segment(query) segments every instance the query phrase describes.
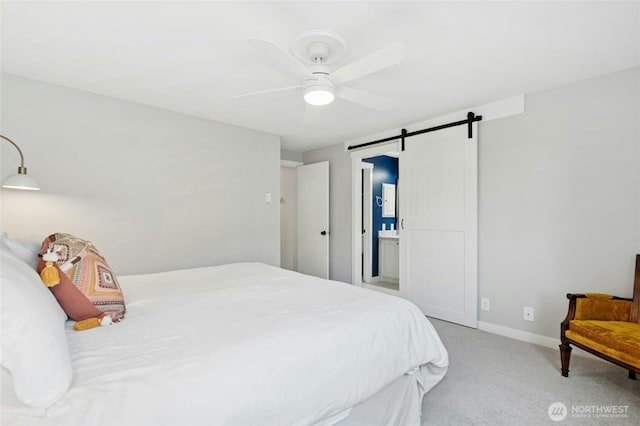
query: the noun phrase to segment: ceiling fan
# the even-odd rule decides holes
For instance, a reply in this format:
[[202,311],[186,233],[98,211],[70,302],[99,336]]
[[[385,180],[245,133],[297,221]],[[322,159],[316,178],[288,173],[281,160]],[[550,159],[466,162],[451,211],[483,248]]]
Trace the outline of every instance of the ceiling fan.
[[281,68],[302,82],[297,85],[264,90],[233,96],[237,98],[260,96],[289,91],[302,93],[305,101],[308,105],[321,106],[331,104],[336,97],[377,110],[386,111],[397,107],[399,103],[395,100],[373,93],[344,86],[345,83],[400,63],[405,59],[404,46],[400,41],[370,53],[334,71],[328,66],[344,57],[347,51],[347,43],[339,34],[324,30],[313,30],[304,32],[296,38],[292,46],[292,53],[275,42],[260,38],[247,39],[250,44],[264,53]]

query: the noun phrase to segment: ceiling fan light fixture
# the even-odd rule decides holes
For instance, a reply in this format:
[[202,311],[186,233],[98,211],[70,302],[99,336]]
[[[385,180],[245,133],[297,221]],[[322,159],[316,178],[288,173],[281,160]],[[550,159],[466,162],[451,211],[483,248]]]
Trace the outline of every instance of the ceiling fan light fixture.
[[387,111],[398,106],[398,102],[377,94],[342,86],[345,83],[396,65],[405,59],[404,46],[401,42],[394,43],[363,56],[337,69],[327,65],[345,57],[347,50],[347,43],[341,36],[330,31],[320,30],[310,30],[300,35],[294,42],[291,51],[274,42],[266,39],[254,38],[248,40],[251,45],[271,55],[292,74],[302,79],[301,85],[264,90],[233,96],[237,98],[256,95],[263,95],[301,89],[306,104],[313,106],[328,106],[338,97],[343,100],[381,111]]
[[313,78],[306,79],[303,86],[304,92],[304,101],[308,104],[316,106],[322,106],[327,105],[333,102],[335,98],[335,87],[332,81],[327,78],[322,72],[315,72]]
[[334,90],[331,87],[320,85],[316,86],[312,86],[305,89],[304,94],[304,98],[305,102],[311,105],[320,106],[327,105],[333,102],[335,98]]

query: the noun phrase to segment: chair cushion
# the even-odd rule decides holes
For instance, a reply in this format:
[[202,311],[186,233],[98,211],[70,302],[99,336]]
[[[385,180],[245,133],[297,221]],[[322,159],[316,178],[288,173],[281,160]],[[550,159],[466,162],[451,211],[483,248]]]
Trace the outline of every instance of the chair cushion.
[[578,298],[576,301],[576,310],[574,320],[591,320],[614,321],[630,321],[632,302],[625,300],[613,300],[600,297],[590,297],[586,298]]
[[640,324],[621,321],[574,320],[572,320],[565,334],[566,337],[576,342],[616,359],[640,369]]

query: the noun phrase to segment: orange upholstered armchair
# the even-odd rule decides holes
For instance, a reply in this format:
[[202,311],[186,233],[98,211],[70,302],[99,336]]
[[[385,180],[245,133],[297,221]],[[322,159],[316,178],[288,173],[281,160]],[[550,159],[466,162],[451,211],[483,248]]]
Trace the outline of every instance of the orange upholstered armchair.
[[570,345],[575,346],[622,367],[629,371],[629,378],[636,380],[636,373],[640,373],[640,320],[639,316],[640,294],[640,253],[636,259],[633,299],[623,298],[598,293],[568,294],[569,304],[568,314],[561,324],[561,342],[560,347],[562,367],[561,371],[563,376],[568,377],[570,357],[572,349]]

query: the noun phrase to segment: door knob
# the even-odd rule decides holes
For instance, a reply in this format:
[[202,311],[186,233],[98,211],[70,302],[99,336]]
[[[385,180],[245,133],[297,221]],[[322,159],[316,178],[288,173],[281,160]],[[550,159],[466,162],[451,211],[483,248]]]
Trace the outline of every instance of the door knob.
[[322,232],[321,230],[321,235],[324,235],[322,236],[327,235],[327,233],[324,229]]

